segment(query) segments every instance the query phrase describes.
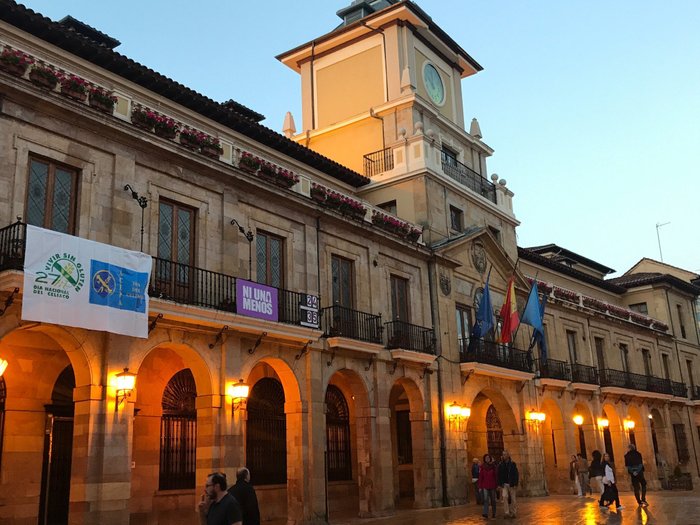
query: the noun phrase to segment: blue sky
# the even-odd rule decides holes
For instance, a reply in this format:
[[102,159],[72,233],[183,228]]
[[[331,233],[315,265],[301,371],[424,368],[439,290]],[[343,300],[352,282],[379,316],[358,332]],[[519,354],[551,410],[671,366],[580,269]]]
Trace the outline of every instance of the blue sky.
[[[554,242],[622,272],[643,257],[660,258],[655,224],[670,222],[660,229],[664,262],[700,273],[700,245],[693,224],[698,224],[697,181],[700,158],[700,1],[602,0],[416,0],[427,13],[485,68],[482,72],[463,81],[465,120],[478,117],[485,140],[496,152],[488,162],[489,174],[498,172],[515,194],[514,209],[519,220],[518,243],[524,247]],[[220,102],[231,98],[267,116],[266,126],[280,131],[285,112],[290,109],[301,125],[299,76],[274,59],[276,55],[331,30],[340,22],[334,13],[351,0],[270,1],[266,2],[125,0],[117,4],[84,0],[27,0],[24,4],[56,21],[68,13],[123,42],[118,51]]]

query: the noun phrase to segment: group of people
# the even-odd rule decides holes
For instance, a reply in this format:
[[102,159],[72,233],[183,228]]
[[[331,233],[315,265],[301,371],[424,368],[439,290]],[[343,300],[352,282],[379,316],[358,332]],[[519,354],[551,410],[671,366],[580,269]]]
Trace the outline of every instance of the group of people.
[[203,495],[198,507],[200,523],[202,525],[260,525],[260,516],[257,498],[254,488],[250,483],[250,471],[246,468],[242,468],[237,471],[235,484],[228,489],[226,473],[216,472],[210,474],[207,478]]
[[[618,511],[624,508],[620,503],[615,474],[615,467],[608,453],[602,454],[595,449],[592,453],[592,460],[590,464],[582,454],[572,455],[570,465],[570,478],[574,485],[574,489],[580,498],[587,493],[592,494],[591,482],[595,482],[597,490],[600,494],[599,505],[601,509],[607,510],[614,502]],[[630,475],[637,503],[641,508],[649,505],[646,499],[646,481],[644,475],[643,459],[634,444],[630,444],[625,455],[625,467]]]
[[503,501],[505,518],[515,518],[517,509],[516,489],[519,481],[519,473],[516,463],[512,460],[508,451],[502,451],[501,460],[498,464],[490,454],[485,454],[481,463],[478,458],[473,458],[472,471],[472,480],[475,490],[477,504],[483,504],[483,517],[488,518],[489,503],[492,511],[492,517],[496,518],[496,501],[498,496]]

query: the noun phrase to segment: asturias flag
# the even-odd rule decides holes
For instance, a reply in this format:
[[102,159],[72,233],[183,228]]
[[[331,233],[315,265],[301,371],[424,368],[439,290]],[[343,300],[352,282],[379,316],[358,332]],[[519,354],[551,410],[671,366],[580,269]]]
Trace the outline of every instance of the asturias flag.
[[507,286],[507,291],[505,301],[500,312],[502,322],[500,342],[503,343],[508,343],[512,342],[512,338],[517,329],[520,322],[517,307],[517,303],[514,284],[515,274],[510,279]]

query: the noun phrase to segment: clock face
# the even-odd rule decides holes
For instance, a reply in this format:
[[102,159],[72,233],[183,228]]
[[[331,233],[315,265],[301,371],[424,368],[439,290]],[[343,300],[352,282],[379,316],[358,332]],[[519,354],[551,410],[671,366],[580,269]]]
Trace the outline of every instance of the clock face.
[[431,63],[426,63],[423,70],[424,83],[428,94],[430,98],[435,104],[440,105],[444,104],[445,94],[444,85],[440,75],[436,68]]

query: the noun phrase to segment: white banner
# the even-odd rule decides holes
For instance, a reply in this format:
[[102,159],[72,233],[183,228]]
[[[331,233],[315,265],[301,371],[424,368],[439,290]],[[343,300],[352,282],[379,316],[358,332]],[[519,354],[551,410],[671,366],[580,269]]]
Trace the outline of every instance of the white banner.
[[152,260],[150,255],[27,225],[22,313],[22,319],[91,329],[144,338],[148,338],[148,289]]

